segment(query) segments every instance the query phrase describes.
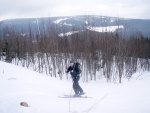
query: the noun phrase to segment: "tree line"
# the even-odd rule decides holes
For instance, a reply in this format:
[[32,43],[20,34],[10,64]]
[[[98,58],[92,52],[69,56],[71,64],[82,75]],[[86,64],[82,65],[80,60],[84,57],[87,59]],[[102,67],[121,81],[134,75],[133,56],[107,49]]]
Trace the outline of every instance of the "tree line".
[[[29,23],[28,31],[28,35],[23,34],[23,30],[19,32],[13,28],[7,27],[2,29],[3,33],[1,33],[0,38],[0,60],[10,62],[28,68],[32,69],[40,73],[44,73],[52,77],[60,77],[61,80],[64,77],[69,78],[65,73],[66,66],[68,65],[70,60],[72,59],[81,63],[81,68],[82,72],[81,76],[83,81],[87,82],[90,80],[95,80],[105,78],[107,82],[115,82],[119,81],[121,83],[122,78],[125,77],[129,80],[132,74],[138,71],[145,70],[150,71],[150,38],[146,37],[139,33],[132,35],[127,38],[123,34],[108,32],[104,32],[100,33],[92,31],[85,29],[82,31],[68,36],[58,37],[59,30],[56,25],[49,25],[43,22],[39,28],[33,29]],[[79,28],[71,28],[77,31]],[[44,26],[46,24],[47,28],[45,30]]]

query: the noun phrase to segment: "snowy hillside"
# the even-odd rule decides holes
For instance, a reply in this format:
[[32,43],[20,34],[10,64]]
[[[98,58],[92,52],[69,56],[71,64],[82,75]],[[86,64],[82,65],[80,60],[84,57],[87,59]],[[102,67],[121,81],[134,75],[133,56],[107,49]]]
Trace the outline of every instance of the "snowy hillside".
[[[72,83],[71,79],[67,80],[60,80],[57,78],[52,78],[27,69],[10,64],[6,63],[0,61],[0,92],[1,90],[0,97],[0,113],[69,113],[69,108],[71,113],[150,113],[150,88],[149,90],[150,82],[150,72],[137,73],[132,76],[134,77],[129,80],[131,81],[123,80],[125,81],[121,84],[105,83],[107,82],[103,80],[93,81],[87,83],[83,83],[81,78],[80,83],[87,95],[93,98],[71,98],[71,100],[68,98],[59,98],[59,96],[66,94],[73,94],[72,87]],[[20,106],[20,102],[27,102],[29,105],[29,107]],[[70,102],[70,107],[69,105]]]

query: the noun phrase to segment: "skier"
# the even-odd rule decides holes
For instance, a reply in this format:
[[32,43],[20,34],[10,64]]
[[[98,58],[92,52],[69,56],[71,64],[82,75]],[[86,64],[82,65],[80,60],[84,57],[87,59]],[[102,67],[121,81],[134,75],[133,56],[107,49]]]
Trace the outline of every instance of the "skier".
[[81,71],[79,65],[81,65],[77,62],[75,63],[72,59],[70,62],[70,66],[67,68],[66,73],[70,72],[73,82],[73,88],[75,93],[74,96],[78,96],[86,94],[83,92],[83,90],[80,86],[78,82],[80,78],[80,75],[79,75]]

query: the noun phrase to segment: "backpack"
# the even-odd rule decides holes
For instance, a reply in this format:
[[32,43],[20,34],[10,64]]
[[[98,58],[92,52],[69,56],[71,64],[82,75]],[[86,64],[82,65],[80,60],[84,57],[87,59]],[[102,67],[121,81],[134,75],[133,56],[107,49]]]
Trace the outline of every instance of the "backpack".
[[76,73],[80,74],[82,72],[80,63],[78,62],[75,63],[75,64],[78,70],[78,72]]

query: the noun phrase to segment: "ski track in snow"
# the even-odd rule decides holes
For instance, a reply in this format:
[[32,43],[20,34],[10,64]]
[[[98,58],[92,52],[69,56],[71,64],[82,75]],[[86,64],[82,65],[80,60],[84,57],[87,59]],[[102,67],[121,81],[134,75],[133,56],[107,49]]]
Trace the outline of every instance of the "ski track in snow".
[[[59,78],[53,78],[21,67],[6,63],[0,61],[0,92],[1,90],[0,97],[0,113],[69,113],[69,108],[71,113],[150,113],[150,92],[149,88],[150,84],[150,72],[146,72],[140,73],[135,73],[129,82],[128,80],[124,79],[122,84],[106,83],[105,79],[94,81],[90,81],[87,83],[83,83],[81,77],[80,84],[88,96],[93,98],[82,99],[78,98],[73,98],[70,100],[66,98],[61,98],[57,97],[66,94],[70,94],[72,88],[72,83],[71,79],[66,80],[64,76],[63,80],[59,80]],[[20,106],[20,102],[27,102],[30,107],[24,107]],[[70,102],[70,108],[69,105],[69,100]]]

